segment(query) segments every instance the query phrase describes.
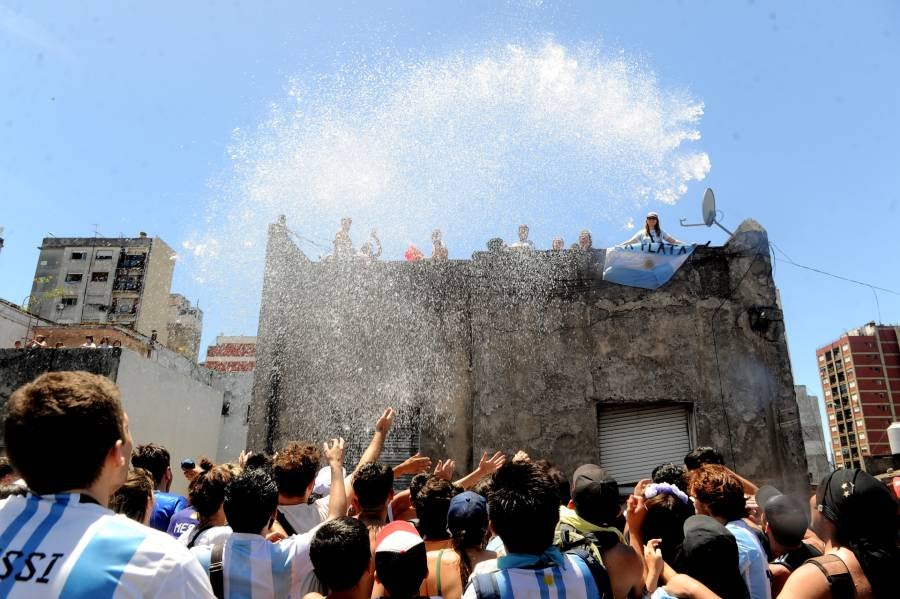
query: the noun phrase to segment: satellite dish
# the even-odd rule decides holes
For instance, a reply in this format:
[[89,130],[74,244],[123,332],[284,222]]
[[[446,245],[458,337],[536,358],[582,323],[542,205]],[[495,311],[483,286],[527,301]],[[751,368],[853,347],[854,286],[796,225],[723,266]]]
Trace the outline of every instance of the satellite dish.
[[688,219],[682,218],[679,222],[682,227],[705,226],[710,227],[714,224],[730,235],[734,234],[717,221],[717,212],[715,198],[712,188],[707,188],[704,194],[702,205],[702,209],[703,223],[691,224],[684,222]]
[[715,197],[712,188],[707,188],[704,194],[702,206],[702,211],[704,224],[709,227],[715,223],[716,219],[716,206]]

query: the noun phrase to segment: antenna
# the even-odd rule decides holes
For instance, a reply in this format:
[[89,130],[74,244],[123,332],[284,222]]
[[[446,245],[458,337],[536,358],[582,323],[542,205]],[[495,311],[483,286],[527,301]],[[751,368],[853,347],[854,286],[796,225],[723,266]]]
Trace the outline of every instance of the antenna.
[[705,226],[710,227],[714,224],[733,237],[733,233],[724,227],[717,219],[717,213],[715,197],[712,188],[707,188],[704,194],[702,205],[702,209],[703,223],[690,224],[685,222],[687,218],[681,218],[679,222],[681,226],[686,227]]

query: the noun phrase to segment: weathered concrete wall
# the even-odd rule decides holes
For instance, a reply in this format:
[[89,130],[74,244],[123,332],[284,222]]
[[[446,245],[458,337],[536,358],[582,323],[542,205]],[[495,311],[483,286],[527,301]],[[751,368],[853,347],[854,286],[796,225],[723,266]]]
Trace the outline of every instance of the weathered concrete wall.
[[221,386],[211,386],[203,379],[192,376],[191,371],[180,371],[126,349],[113,348],[105,349],[72,348],[64,349],[0,350],[0,415],[5,416],[7,402],[13,390],[46,372],[69,370],[83,370],[106,376],[119,386],[135,444],[154,442],[164,445],[170,452],[175,475],[172,488],[174,492],[185,493],[187,489],[186,481],[178,470],[178,464],[183,457],[216,456],[218,451],[222,405],[224,392]]
[[825,438],[819,400],[817,396],[809,394],[805,385],[795,385],[795,392],[802,429],[802,433],[811,483],[818,484],[833,468],[830,463],[825,443]]
[[130,351],[124,351],[122,355],[115,381],[120,388],[124,407],[129,416],[130,428],[136,445],[154,442],[164,445],[170,453],[174,475],[171,492],[187,494],[187,481],[180,473],[178,465],[183,458],[190,457],[196,459],[200,456],[214,457],[218,450],[223,391],[156,363]]
[[369,424],[377,411],[389,404],[422,418],[421,447],[435,456],[449,455],[466,465],[483,450],[525,451],[552,459],[569,471],[581,463],[598,460],[597,404],[680,402],[691,406],[697,444],[719,446],[730,464],[751,479],[787,490],[806,485],[806,465],[781,314],[777,307],[765,230],[748,220],[724,248],[698,248],[688,263],[661,289],[650,291],[602,282],[603,252],[478,253],[472,261],[443,263],[312,263],[293,245],[283,223],[271,227],[259,331],[259,350],[249,440],[253,448],[272,448],[295,436],[320,440],[355,423]]
[[[81,370],[105,376],[114,380],[118,369],[121,353],[119,349],[98,350],[66,349],[46,349],[36,348],[27,350],[0,349],[0,422],[5,419],[7,412],[7,403],[11,394],[19,387],[46,372],[64,370]],[[5,449],[5,441],[3,437],[3,427],[0,425],[0,446]]]
[[216,373],[216,378],[224,393],[224,404],[228,405],[227,415],[224,409],[221,420],[218,448],[215,457],[216,463],[236,461],[241,451],[245,449],[247,445],[250,400],[252,392],[254,372],[228,372]]
[[24,346],[34,335],[33,328],[38,325],[51,324],[46,320],[28,312],[23,311],[17,306],[7,301],[0,299],[0,348],[12,348],[17,340]]

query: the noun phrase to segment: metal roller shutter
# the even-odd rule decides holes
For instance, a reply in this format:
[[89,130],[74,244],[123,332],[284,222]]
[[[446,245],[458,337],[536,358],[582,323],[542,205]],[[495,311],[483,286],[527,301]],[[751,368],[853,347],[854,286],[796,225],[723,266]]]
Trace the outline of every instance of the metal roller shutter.
[[653,468],[661,463],[670,462],[681,464],[685,455],[691,450],[691,443],[689,411],[685,405],[600,405],[598,407],[598,420],[600,451],[600,465],[609,471],[620,485],[631,485],[644,478],[649,478]]

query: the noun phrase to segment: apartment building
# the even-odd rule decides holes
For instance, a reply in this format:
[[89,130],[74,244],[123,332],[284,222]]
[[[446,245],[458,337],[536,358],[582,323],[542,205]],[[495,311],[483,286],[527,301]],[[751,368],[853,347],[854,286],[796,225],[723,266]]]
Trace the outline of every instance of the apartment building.
[[148,237],[143,231],[137,238],[43,238],[29,302],[29,309],[40,317],[62,324],[114,324],[131,328],[165,345],[168,339],[169,295],[175,261],[175,252],[162,239]]
[[168,333],[166,345],[171,349],[190,359],[195,362],[198,360],[202,330],[203,312],[199,308],[192,305],[190,301],[181,294],[174,293],[169,295],[169,312],[167,328]]
[[257,338],[253,336],[216,336],[216,344],[208,347],[206,361],[203,365],[208,369],[223,372],[247,372],[255,370]]
[[900,325],[881,325],[871,322],[863,326],[849,331],[834,341],[819,348],[816,352],[828,422],[828,428],[836,467],[853,467],[866,468],[867,459],[890,455],[887,430],[891,423],[897,421],[900,406]]

